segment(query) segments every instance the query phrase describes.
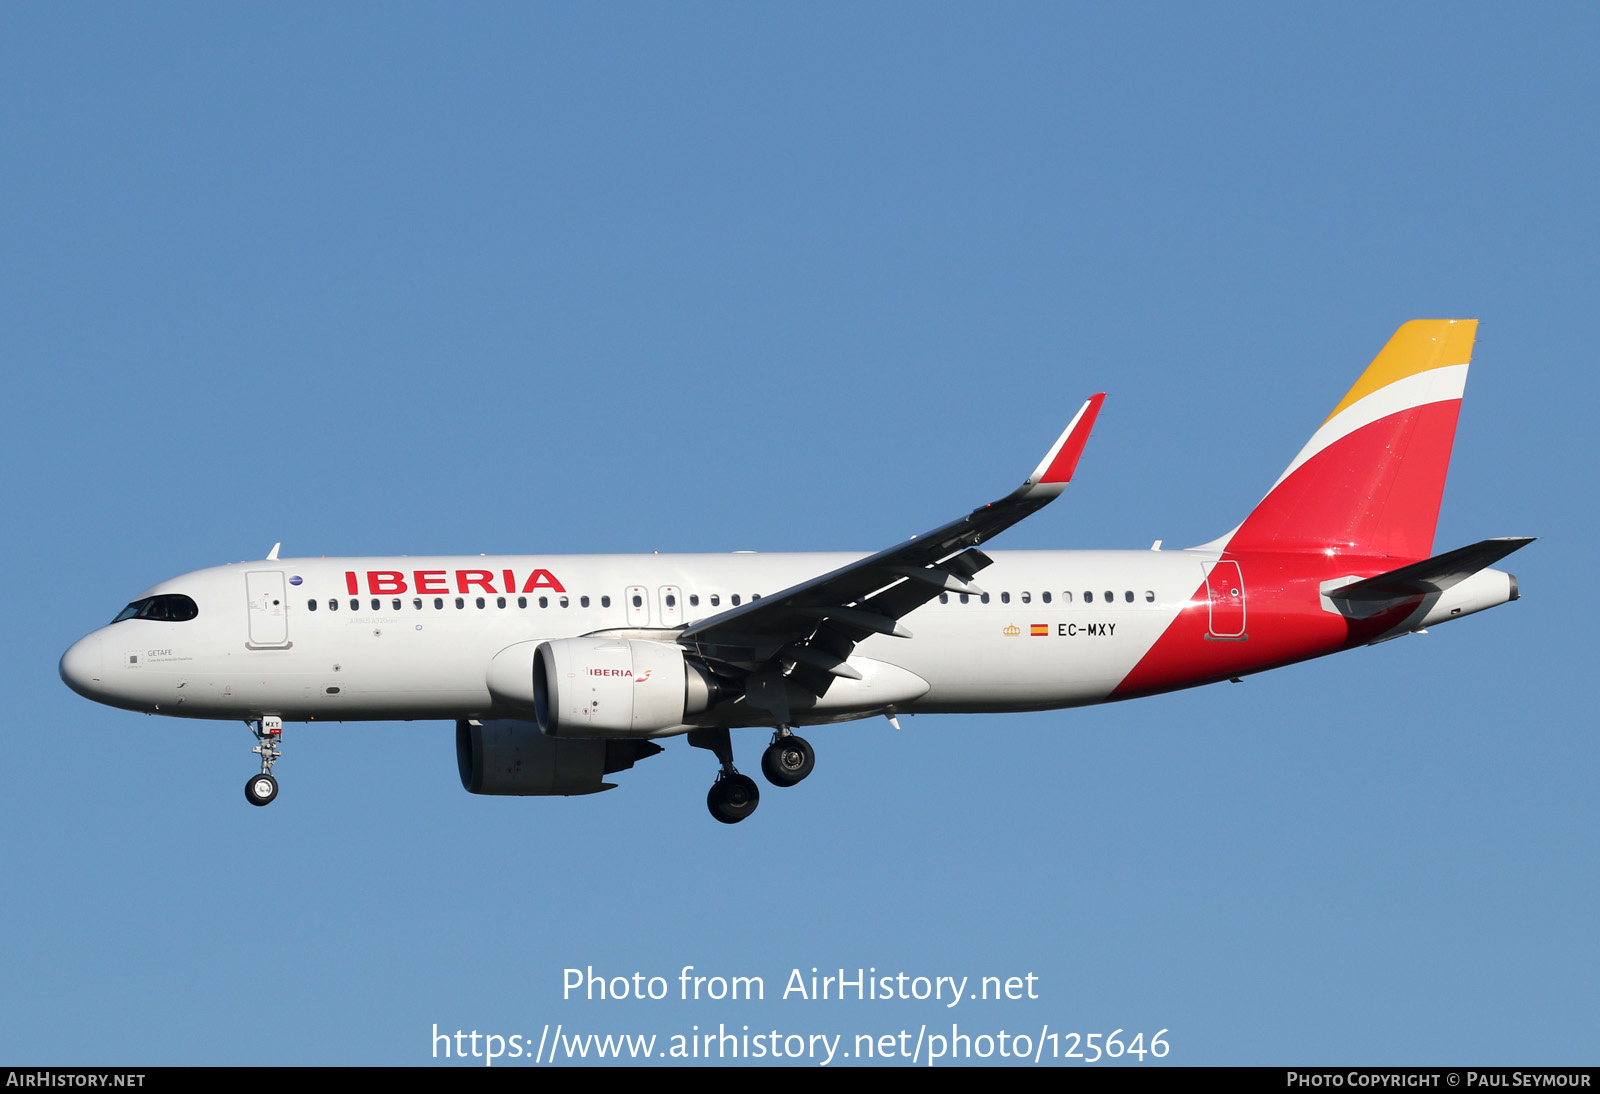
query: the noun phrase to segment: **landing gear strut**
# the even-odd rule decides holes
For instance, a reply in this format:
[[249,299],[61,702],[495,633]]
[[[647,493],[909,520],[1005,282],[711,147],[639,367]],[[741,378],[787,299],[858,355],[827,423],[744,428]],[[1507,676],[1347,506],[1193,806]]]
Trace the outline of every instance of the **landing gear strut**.
[[785,787],[794,786],[806,778],[814,769],[815,755],[813,748],[807,741],[784,728],[775,733],[771,742],[762,757],[762,769],[767,780],[776,786]]
[[260,721],[251,725],[252,731],[258,742],[251,752],[261,756],[261,773],[248,780],[245,789],[246,798],[251,804],[259,807],[270,804],[278,795],[278,784],[270,769],[281,756],[282,718],[274,716],[264,716]]
[[689,740],[691,745],[713,751],[721,765],[721,769],[707,796],[708,808],[714,818],[723,823],[734,824],[743,820],[754,812],[759,803],[759,789],[754,780],[737,772],[733,764],[731,742],[727,728],[691,730]]

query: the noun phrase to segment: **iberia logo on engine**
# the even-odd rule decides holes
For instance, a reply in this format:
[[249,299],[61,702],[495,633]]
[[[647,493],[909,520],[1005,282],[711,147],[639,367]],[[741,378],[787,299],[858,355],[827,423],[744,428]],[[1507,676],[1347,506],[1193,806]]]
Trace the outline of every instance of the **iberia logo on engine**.
[[[632,669],[614,669],[590,668],[587,673],[592,676],[609,677],[635,677]],[[649,680],[653,670],[648,669],[635,678],[635,684],[641,684]]]

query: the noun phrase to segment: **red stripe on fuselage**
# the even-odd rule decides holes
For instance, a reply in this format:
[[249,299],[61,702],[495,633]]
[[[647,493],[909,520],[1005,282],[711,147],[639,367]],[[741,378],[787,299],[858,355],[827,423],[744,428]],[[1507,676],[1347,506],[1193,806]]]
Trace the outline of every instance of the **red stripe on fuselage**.
[[1110,699],[1123,699],[1210,683],[1363,645],[1402,621],[1416,605],[1414,601],[1364,620],[1352,620],[1321,607],[1320,582],[1343,575],[1374,576],[1398,565],[1393,559],[1343,557],[1333,561],[1325,556],[1299,553],[1271,554],[1225,554],[1238,562],[1246,596],[1247,630],[1243,639],[1219,639],[1210,636],[1210,606],[1207,585],[1202,579],[1191,597],[1144,657],[1113,691]]
[[1111,698],[1127,698],[1211,682],[1319,656],[1367,643],[1406,620],[1421,598],[1362,620],[1353,620],[1321,606],[1320,583],[1343,576],[1371,577],[1430,555],[1461,400],[1451,399],[1405,409],[1356,429],[1315,454],[1272,489],[1231,538],[1221,558],[1238,562],[1243,583],[1246,635],[1238,639],[1213,637],[1211,593],[1204,579],[1159,639],[1113,692]]

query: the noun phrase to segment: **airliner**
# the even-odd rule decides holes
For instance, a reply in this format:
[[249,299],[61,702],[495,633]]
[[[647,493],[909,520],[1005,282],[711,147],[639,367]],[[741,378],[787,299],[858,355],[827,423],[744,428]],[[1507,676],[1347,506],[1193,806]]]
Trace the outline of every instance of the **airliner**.
[[719,763],[706,803],[718,822],[739,823],[758,807],[759,784],[735,768],[731,729],[770,731],[760,768],[769,784],[791,788],[813,773],[815,750],[795,729],[848,720],[913,714],[1042,711],[1122,700],[1223,681],[1415,632],[1518,599],[1516,577],[1490,567],[1532,539],[1494,538],[1434,555],[1433,538],[1475,333],[1474,320],[1413,320],[1399,329],[1248,516],[1220,539],[1181,550],[986,551],[989,540],[1058,497],[1072,478],[1105,396],[1089,397],[1023,485],[1005,497],[875,554],[756,553],[659,555],[301,558],[239,563],[192,572],[152,586],[62,656],[60,676],[85,698],[145,714],[242,721],[252,729],[261,771],[246,783],[246,800],[259,807],[275,800],[284,722],[438,719],[455,722],[458,769],[465,790],[486,795],[583,795],[614,788],[606,779],[660,752],[659,739],[682,735]]

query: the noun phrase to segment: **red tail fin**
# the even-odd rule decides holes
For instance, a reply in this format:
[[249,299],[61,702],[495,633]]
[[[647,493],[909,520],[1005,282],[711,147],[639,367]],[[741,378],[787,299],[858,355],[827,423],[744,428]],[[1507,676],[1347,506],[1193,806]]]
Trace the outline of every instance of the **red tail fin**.
[[1350,553],[1418,559],[1430,554],[1476,327],[1476,320],[1416,320],[1400,328],[1247,519],[1226,541],[1227,552],[1299,550],[1341,554]]

